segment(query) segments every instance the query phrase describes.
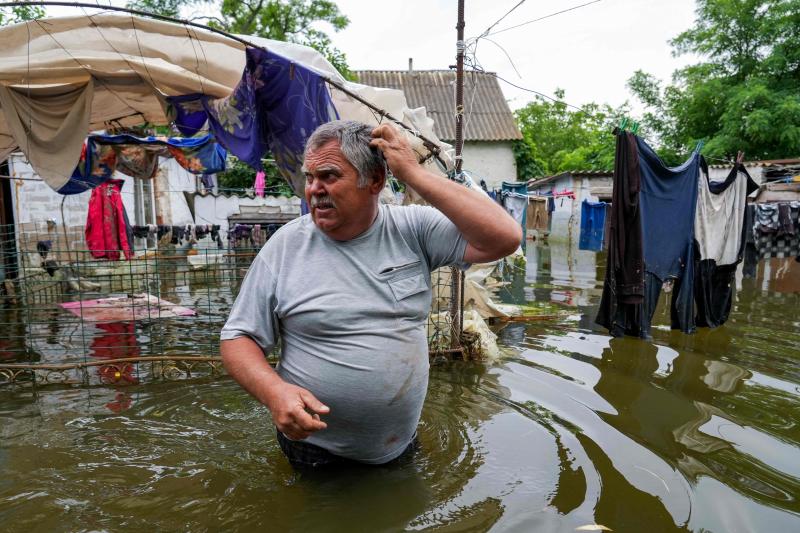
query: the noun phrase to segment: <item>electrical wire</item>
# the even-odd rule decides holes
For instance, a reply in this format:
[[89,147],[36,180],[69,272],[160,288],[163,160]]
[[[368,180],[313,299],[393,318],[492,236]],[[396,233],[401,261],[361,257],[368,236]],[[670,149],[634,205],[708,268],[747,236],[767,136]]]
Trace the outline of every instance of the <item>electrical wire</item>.
[[592,0],[592,1],[579,5],[575,6],[549,14],[529,21],[495,31],[495,32],[483,36],[495,35],[533,23],[541,21],[550,18],[594,4],[603,0]]

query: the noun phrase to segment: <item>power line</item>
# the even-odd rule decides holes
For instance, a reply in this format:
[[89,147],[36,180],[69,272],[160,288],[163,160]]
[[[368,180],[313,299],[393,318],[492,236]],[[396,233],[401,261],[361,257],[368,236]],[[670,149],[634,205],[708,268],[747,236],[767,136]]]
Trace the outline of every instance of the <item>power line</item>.
[[490,35],[495,35],[514,29],[536,22],[550,18],[565,13],[576,10],[599,2],[603,0],[592,0],[592,1],[546,15],[529,21],[506,28],[501,29],[495,32],[482,35],[482,37]]
[[502,81],[518,89],[535,94],[551,101],[555,103],[561,104],[575,109],[581,111],[586,111],[583,107],[576,106],[567,102],[560,100],[541,92],[535,90],[522,87],[511,82],[503,78],[497,74],[492,72],[484,72],[487,74],[493,76]]
[[485,31],[480,34],[479,38],[487,36],[492,29],[509,15],[527,0],[521,0],[512,8],[496,21],[488,27]]

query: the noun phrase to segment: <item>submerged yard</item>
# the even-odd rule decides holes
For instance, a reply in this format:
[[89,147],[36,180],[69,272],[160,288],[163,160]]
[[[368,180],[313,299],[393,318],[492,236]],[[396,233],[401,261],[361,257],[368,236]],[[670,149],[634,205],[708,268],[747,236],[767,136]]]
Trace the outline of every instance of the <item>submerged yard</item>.
[[[451,362],[434,366],[419,432],[421,447],[411,459],[397,466],[305,474],[294,473],[279,450],[268,413],[228,378],[210,370],[175,381],[146,379],[153,368],[139,365],[127,376],[94,372],[89,384],[75,385],[0,385],[0,523],[5,531],[263,530],[312,531],[481,530],[572,531],[581,526],[600,524],[617,531],[788,531],[800,528],[800,429],[800,398],[798,306],[800,295],[763,280],[744,279],[728,324],[690,336],[669,331],[666,306],[660,306],[652,341],[610,338],[592,325],[602,287],[604,256],[557,245],[529,245],[527,271],[512,270],[498,294],[502,301],[527,305],[530,320],[496,324],[503,354],[499,361],[479,363]],[[236,291],[233,279],[209,283],[196,275],[193,283],[160,287],[159,298],[199,311],[197,315],[144,322],[89,323],[55,307],[34,325],[3,339],[6,361],[34,354],[42,362],[63,361],[63,354],[88,338],[89,358],[140,356],[156,353],[209,353]]]

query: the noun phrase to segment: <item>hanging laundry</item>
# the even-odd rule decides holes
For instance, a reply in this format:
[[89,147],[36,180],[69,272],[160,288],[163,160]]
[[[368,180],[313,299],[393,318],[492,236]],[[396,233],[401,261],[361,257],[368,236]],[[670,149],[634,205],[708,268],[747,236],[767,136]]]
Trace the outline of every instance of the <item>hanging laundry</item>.
[[586,199],[584,199],[581,205],[581,221],[580,226],[579,249],[584,250],[597,251],[601,251],[603,248],[606,214],[608,204],[604,202],[591,202]]
[[758,189],[742,164],[736,164],[723,182],[710,182],[708,175],[708,167],[703,159],[698,184],[698,196],[694,227],[697,250],[694,287],[695,315],[696,325],[703,327],[718,327],[727,321],[734,297],[734,278],[737,266],[743,256],[746,233],[745,220],[747,195]]
[[756,250],[759,259],[772,258],[788,258],[800,256],[800,202],[796,201],[760,204],[755,204],[755,221],[753,229]]
[[744,239],[743,268],[743,277],[751,279],[756,277],[758,258],[753,229],[755,222],[755,204],[750,203],[746,205],[745,218],[743,227]]
[[620,132],[616,135],[616,147],[610,219],[610,232],[605,281],[596,323],[605,327],[614,337],[626,334],[639,336],[641,331],[641,309],[644,299],[644,267],[643,262],[641,216],[639,197],[641,185],[641,176],[637,146],[635,137],[632,133]]
[[264,197],[265,181],[265,173],[262,171],[258,171],[255,178],[254,187],[255,195],[259,197]]
[[506,210],[521,226],[523,235],[521,245],[525,245],[526,215],[528,202],[527,183],[514,183],[502,182],[502,188],[503,204]]
[[301,171],[302,155],[307,139],[318,126],[338,117],[323,79],[312,70],[269,51],[249,47],[246,51],[247,60],[242,79],[229,97],[215,99],[201,94],[186,95],[166,98],[176,112],[176,126],[186,135],[191,135],[203,128],[206,122],[218,141],[238,158],[257,170],[262,170],[261,159],[268,150],[274,155],[278,168],[297,193],[303,190],[304,178]]
[[547,199],[543,197],[532,196],[528,198],[528,203],[526,217],[526,229],[537,231],[541,233],[546,232],[548,229],[549,214],[547,208]]
[[85,230],[85,239],[92,256],[96,258],[103,258],[115,261],[120,259],[120,250],[127,261],[131,258],[133,233],[127,217],[121,195],[121,191],[124,181],[114,179],[106,182],[93,189],[90,197],[87,220]]
[[[671,307],[672,327],[687,333],[694,332],[693,301],[694,261],[694,222],[701,155],[696,150],[685,163],[675,168],[667,167],[652,149],[643,140],[628,132],[622,132],[618,137],[612,209],[612,243],[609,252],[609,264],[597,323],[606,327],[616,336],[626,334],[649,338],[651,322],[662,287],[666,284],[672,292]],[[637,284],[625,290],[616,278],[625,268],[618,267],[621,261],[629,266],[628,272]],[[638,285],[639,264],[643,267],[644,286]],[[641,220],[640,226],[641,238],[636,239],[637,218]],[[639,295],[633,288],[643,288],[641,303],[637,302]],[[630,239],[620,234],[620,230],[633,232]],[[617,206],[617,195],[624,206]],[[640,241],[641,255],[636,252]],[[627,293],[627,302],[621,297]],[[638,202],[632,198],[638,195]]]
[[227,152],[209,135],[193,138],[159,137],[140,137],[124,134],[122,135],[91,135],[86,139],[78,165],[73,171],[70,183],[59,190],[60,194],[73,194],[83,192],[111,178],[116,169],[138,179],[149,179],[153,177],[158,167],[158,157],[172,157],[187,171],[194,174],[204,174],[225,171]]
[[15,141],[30,163],[35,172],[53,189],[64,194],[73,194],[61,191],[70,189],[70,177],[77,162],[86,133],[89,128],[94,89],[91,76],[86,83],[76,86],[38,88],[33,90],[17,89],[0,84],[0,105],[5,121]]
[[704,161],[701,167],[701,175],[698,181],[698,196],[694,227],[695,238],[698,244],[699,260],[713,260],[720,266],[738,263],[741,257],[742,240],[747,196],[758,188],[742,164],[734,167],[723,182],[713,182],[709,180],[707,167]]

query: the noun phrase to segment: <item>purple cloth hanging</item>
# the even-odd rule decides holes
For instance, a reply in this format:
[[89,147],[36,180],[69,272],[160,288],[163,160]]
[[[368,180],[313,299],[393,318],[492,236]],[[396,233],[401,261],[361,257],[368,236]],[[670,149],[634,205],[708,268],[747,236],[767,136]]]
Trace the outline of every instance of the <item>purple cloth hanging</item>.
[[274,155],[279,170],[297,193],[302,185],[302,155],[307,139],[318,126],[338,117],[323,79],[312,70],[266,50],[248,48],[246,67],[239,83],[229,97],[215,99],[201,94],[186,95],[167,98],[174,109],[176,127],[185,134],[194,134],[207,122],[216,139],[238,158],[257,170],[263,169],[261,159],[268,150]]

